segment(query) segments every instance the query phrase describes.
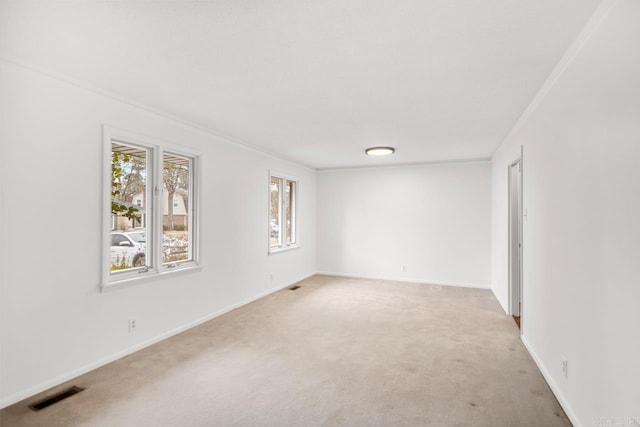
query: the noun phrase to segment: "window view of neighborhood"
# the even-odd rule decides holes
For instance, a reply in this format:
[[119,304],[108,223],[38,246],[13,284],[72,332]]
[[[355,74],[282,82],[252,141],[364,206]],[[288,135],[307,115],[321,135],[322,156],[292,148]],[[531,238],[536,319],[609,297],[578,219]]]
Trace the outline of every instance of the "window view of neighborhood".
[[164,153],[162,174],[163,186],[161,195],[163,236],[162,241],[162,263],[171,263],[180,261],[193,260],[192,247],[192,234],[190,216],[190,193],[192,172],[191,159],[173,154]]
[[282,185],[282,178],[272,176],[270,184],[270,247],[276,247],[280,245],[280,189]]
[[161,252],[161,263],[167,265],[192,259],[192,240],[190,211],[190,195],[192,163],[191,159],[177,155],[164,153],[162,161],[161,185],[153,185],[153,178],[150,149],[111,141],[111,218],[111,272],[144,267],[151,264],[149,249],[154,237],[150,234],[153,229],[153,195],[156,188],[161,187],[160,197],[158,202],[162,208],[162,244],[154,244]]
[[285,193],[284,197],[285,205],[284,211],[286,222],[286,227],[285,234],[286,244],[291,244],[295,243],[295,206],[296,184],[294,181],[286,180]]
[[270,248],[279,248],[292,245],[296,243],[296,218],[295,214],[296,206],[296,181],[295,181],[272,175],[270,179],[270,215],[269,219],[270,235]]

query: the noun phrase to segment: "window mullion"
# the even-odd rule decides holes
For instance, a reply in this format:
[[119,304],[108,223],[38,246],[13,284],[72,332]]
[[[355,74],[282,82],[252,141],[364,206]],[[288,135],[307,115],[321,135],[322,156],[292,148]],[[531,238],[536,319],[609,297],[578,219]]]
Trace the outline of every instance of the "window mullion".
[[162,214],[163,210],[162,203],[163,198],[162,177],[162,166],[163,152],[160,147],[156,147],[153,151],[153,170],[152,174],[153,196],[153,202],[152,206],[153,212],[153,224],[151,232],[151,246],[153,265],[158,271],[162,268],[161,257],[162,233]]

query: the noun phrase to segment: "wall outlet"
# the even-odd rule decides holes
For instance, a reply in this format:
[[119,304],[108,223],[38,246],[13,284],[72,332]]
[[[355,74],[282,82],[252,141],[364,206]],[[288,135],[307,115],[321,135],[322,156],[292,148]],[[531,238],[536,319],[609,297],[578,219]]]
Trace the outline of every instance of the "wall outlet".
[[566,380],[567,378],[568,380],[568,362],[567,360],[563,360],[562,363],[562,372]]
[[273,281],[273,274],[269,274],[269,280],[272,281]]
[[402,270],[403,272],[407,272],[407,265],[402,265]]
[[132,333],[136,331],[136,320],[134,319],[130,319],[128,323],[129,333]]

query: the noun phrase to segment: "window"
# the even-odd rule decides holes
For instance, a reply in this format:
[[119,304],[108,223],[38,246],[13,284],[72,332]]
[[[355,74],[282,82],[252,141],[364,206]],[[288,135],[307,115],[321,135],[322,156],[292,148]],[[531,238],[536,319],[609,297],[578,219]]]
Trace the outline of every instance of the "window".
[[[193,158],[182,156],[178,154],[165,152],[163,160],[163,200],[171,200],[172,204],[166,203],[166,209],[163,209],[163,224],[162,263],[167,264],[189,261],[193,261],[193,252],[192,248],[193,232],[192,215],[187,202],[192,199],[192,182]],[[185,205],[186,209],[178,209],[177,196],[187,201]]]
[[[104,127],[106,168],[104,189],[105,199],[103,286],[119,283],[190,268],[198,267],[196,239],[197,221],[197,156],[150,140]],[[183,200],[182,205],[173,201]]]
[[269,212],[269,252],[275,252],[290,248],[297,247],[296,218],[298,181],[277,173],[270,173],[269,188],[269,197],[270,201]]

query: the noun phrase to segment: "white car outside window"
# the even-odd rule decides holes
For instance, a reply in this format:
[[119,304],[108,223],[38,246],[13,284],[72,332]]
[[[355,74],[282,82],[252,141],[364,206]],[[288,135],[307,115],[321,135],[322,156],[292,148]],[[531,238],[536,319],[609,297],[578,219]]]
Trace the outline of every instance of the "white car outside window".
[[120,266],[126,268],[145,266],[145,246],[146,244],[144,232],[111,232],[111,261],[112,265]]

